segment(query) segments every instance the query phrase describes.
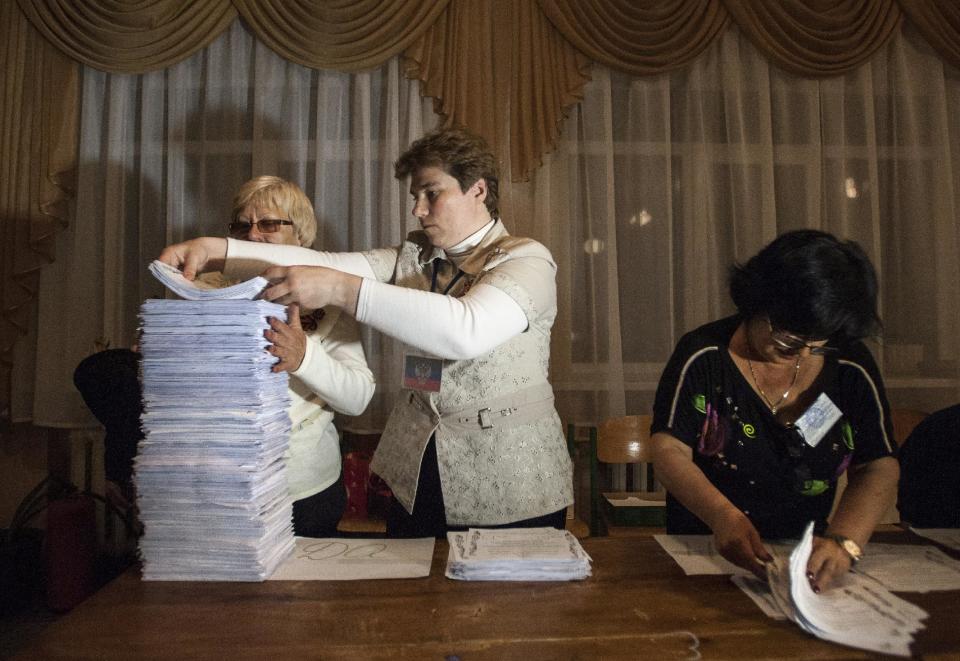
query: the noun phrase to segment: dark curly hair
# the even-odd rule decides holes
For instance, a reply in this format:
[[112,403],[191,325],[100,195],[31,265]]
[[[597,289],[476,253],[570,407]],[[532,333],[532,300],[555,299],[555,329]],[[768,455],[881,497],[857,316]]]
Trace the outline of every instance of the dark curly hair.
[[446,128],[433,131],[413,142],[394,164],[395,175],[396,179],[404,179],[423,167],[438,167],[457,180],[461,189],[464,193],[477,181],[482,178],[486,181],[487,190],[485,204],[492,218],[499,218],[498,171],[497,162],[486,141],[481,137],[462,128]]
[[836,345],[877,335],[882,327],[877,311],[877,277],[873,266],[862,248],[854,241],[841,241],[831,234],[815,230],[798,230],[782,234],[743,265],[735,264],[730,271],[730,295],[740,314],[747,319],[767,315],[773,326],[809,340],[827,340]]

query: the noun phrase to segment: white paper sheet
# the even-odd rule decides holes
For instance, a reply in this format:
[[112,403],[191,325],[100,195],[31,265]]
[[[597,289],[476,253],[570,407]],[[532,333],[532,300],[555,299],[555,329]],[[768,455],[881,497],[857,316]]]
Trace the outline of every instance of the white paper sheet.
[[952,528],[931,528],[923,529],[910,527],[910,530],[916,534],[932,540],[942,545],[955,550],[960,550],[960,529]]
[[855,567],[855,571],[876,580],[889,590],[903,592],[925,592],[943,590],[960,590],[960,561],[950,557],[941,550],[931,545],[905,545],[872,543],[867,547],[865,556]]
[[[661,546],[677,563],[683,570],[686,575],[710,574],[754,575],[747,570],[740,568],[723,558],[715,547],[711,535],[654,535],[655,539]],[[766,548],[773,554],[779,553],[786,556],[792,547],[792,543],[786,542],[765,543]]]
[[217,288],[210,288],[203,281],[197,280],[191,281],[186,279],[181,271],[155,259],[148,267],[149,271],[163,284],[171,291],[182,298],[189,300],[240,299],[253,300],[269,284],[267,280],[259,276],[229,287]]
[[295,537],[295,552],[270,576],[269,580],[359,580],[428,577],[430,572],[435,542],[434,538],[399,539],[309,538]]

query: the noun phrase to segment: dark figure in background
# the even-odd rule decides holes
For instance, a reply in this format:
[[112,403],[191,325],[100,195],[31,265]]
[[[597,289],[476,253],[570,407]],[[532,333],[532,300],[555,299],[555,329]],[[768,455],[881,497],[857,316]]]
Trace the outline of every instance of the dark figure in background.
[[74,382],[86,405],[105,429],[104,467],[106,480],[106,497],[122,511],[128,512],[134,502],[134,493],[132,480],[134,458],[137,452],[137,444],[144,437],[140,427],[141,393],[138,375],[138,365],[140,354],[129,349],[109,349],[88,356],[76,368],[73,376]]
[[916,527],[925,528],[960,528],[960,403],[931,414],[916,426],[900,449],[901,477],[898,490],[898,507],[902,520]]

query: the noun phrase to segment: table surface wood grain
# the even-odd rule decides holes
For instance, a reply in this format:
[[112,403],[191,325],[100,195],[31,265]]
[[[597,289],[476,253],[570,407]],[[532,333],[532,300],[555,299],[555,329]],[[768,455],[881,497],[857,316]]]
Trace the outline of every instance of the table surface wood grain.
[[[615,536],[582,540],[593,561],[593,576],[586,581],[553,583],[461,582],[444,578],[447,543],[437,542],[430,578],[331,582],[305,581],[252,583],[144,582],[134,567],[44,630],[16,658],[43,659],[131,659],[152,658],[207,659],[321,658],[326,659],[524,659],[870,659],[878,655],[818,640],[788,622],[769,619],[725,576],[686,576],[651,536]],[[960,591],[901,595],[931,613],[912,650],[926,659],[960,659]]]

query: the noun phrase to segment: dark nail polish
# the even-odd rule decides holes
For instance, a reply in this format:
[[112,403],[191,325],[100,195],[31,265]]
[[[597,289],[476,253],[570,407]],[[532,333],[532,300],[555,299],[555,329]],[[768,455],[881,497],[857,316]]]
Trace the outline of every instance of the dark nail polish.
[[817,594],[821,593],[820,592],[820,588],[817,585],[813,585],[813,591]]

